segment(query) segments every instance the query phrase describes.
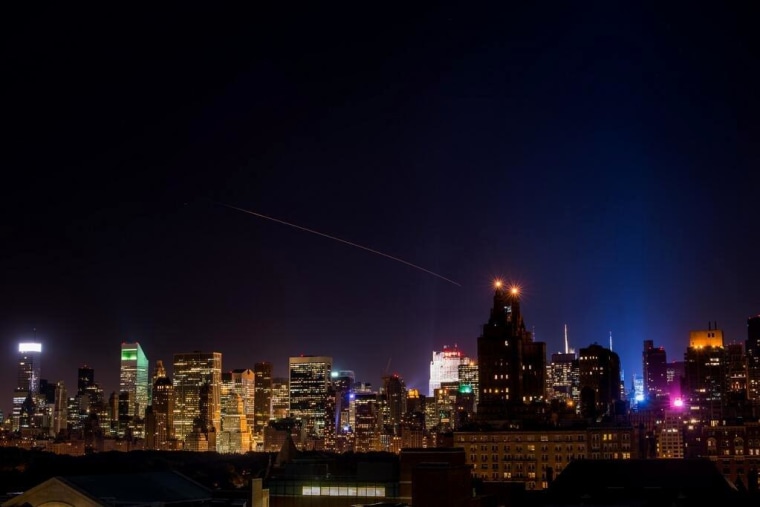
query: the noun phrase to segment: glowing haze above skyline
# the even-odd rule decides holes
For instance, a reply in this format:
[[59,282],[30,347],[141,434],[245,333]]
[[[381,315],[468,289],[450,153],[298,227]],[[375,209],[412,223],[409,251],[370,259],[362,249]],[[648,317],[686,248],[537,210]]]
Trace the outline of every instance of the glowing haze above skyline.
[[564,326],[574,350],[596,343],[608,347],[610,334],[630,387],[632,373],[640,373],[643,340],[666,347],[668,360],[682,360],[690,332],[716,321],[730,343],[746,339],[746,318],[760,313],[760,280],[755,249],[758,218],[758,66],[751,50],[750,30],[730,5],[691,6],[588,3],[583,4],[482,6],[304,6],[286,11],[270,5],[247,14],[226,6],[103,12],[97,23],[79,6],[16,7],[2,51],[5,124],[0,251],[0,409],[10,409],[19,341],[42,342],[42,377],[75,391],[77,367],[88,364],[107,393],[118,388],[120,342],[138,341],[153,365],[159,358],[170,368],[174,352],[222,351],[224,369],[248,368],[258,361],[272,361],[276,376],[287,376],[287,357],[304,354],[333,356],[335,369],[354,369],[357,379],[378,386],[384,372],[400,373],[408,385],[426,393],[431,353],[455,345],[475,359],[477,338],[488,317],[496,278],[519,286],[526,327],[553,352],[564,350]]

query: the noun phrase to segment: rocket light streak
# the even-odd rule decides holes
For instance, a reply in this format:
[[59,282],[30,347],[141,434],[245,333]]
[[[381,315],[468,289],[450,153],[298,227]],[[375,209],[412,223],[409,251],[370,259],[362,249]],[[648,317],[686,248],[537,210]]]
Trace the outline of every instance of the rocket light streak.
[[359,244],[358,244],[333,236],[314,230],[291,223],[272,217],[241,208],[223,203],[216,203],[225,207],[268,220],[295,228],[307,232],[340,242],[387,258],[401,263],[419,270],[439,278],[457,286],[462,287],[459,283],[434,272],[417,265],[404,260]]

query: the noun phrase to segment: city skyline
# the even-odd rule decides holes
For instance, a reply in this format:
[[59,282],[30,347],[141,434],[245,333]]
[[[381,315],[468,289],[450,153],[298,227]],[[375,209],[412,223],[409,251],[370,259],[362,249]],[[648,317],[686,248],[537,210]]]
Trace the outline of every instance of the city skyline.
[[[445,347],[456,348],[463,356],[477,362],[477,348],[475,344],[463,346],[466,340],[443,344],[432,351],[424,358],[416,358],[420,371],[410,375],[388,367],[376,378],[364,377],[360,371],[356,381],[370,383],[375,391],[382,387],[381,376],[386,373],[395,373],[403,378],[408,388],[418,390],[427,395],[430,378],[430,353],[441,352]],[[84,367],[93,368],[95,376],[95,381],[103,390],[106,397],[111,393],[120,393],[120,371],[119,363],[123,360],[123,347],[138,347],[142,352],[142,344],[138,341],[132,343],[120,342],[120,347],[115,353],[117,366],[114,370],[113,378],[102,379],[107,368],[98,368],[89,363],[68,368],[69,372],[61,378],[47,378],[43,370],[40,377],[54,384],[63,380],[69,393],[76,392],[78,369]],[[291,358],[299,357],[299,355],[290,355],[282,359],[282,363],[265,358],[256,358],[250,365],[237,363],[239,359],[233,359],[237,364],[229,365],[225,364],[225,354],[223,350],[192,349],[194,350],[176,351],[165,357],[152,358],[147,352],[150,374],[154,371],[157,361],[161,361],[168,366],[166,374],[173,378],[172,360],[175,356],[197,352],[216,352],[221,354],[222,372],[228,372],[236,369],[253,368],[254,363],[265,362],[272,362],[273,377],[287,377]],[[642,340],[638,357],[621,356],[621,365],[631,364],[634,371],[623,371],[626,391],[633,389],[633,375],[643,376],[643,354],[646,340]],[[682,350],[670,350],[666,347],[667,362],[683,361],[689,342],[689,335],[696,331],[716,329],[717,321],[689,330],[685,333]],[[594,341],[580,343],[568,338],[569,348],[577,354],[580,349],[596,344],[609,349],[609,343]],[[745,337],[731,341],[724,327],[724,345],[740,342],[743,348],[746,338],[746,319],[745,322]],[[340,355],[334,357],[337,361],[333,371],[353,369],[351,364],[342,364]],[[10,394],[5,401],[0,402],[0,408],[6,416],[10,413]],[[18,352],[7,369],[15,380]],[[550,350],[547,343],[546,360],[549,365],[553,353],[564,352],[564,349]],[[53,362],[54,371],[60,372],[68,369],[64,365],[56,364],[53,358],[49,358],[48,363]],[[37,337],[35,343],[42,343],[41,357],[44,365],[44,342]],[[300,355],[317,357],[330,354],[306,353]],[[419,383],[411,384],[408,378],[420,378]],[[613,341],[613,351],[620,355],[620,351],[615,349]],[[6,389],[11,393],[15,384]],[[661,347],[659,343],[653,342],[654,347]],[[33,342],[25,340],[26,345]],[[537,337],[535,341],[544,341]],[[565,337],[563,333],[563,348]]]
[[[425,392],[431,351],[455,344],[471,356],[488,315],[494,278],[521,285],[524,323],[550,353],[564,349],[564,325],[575,350],[595,342],[608,347],[610,333],[627,379],[640,369],[644,339],[668,350],[668,360],[682,359],[689,332],[716,321],[729,342],[746,340],[746,318],[760,313],[760,272],[753,247],[758,213],[758,68],[746,33],[737,27],[732,5],[685,9],[675,6],[597,3],[578,5],[404,6],[402,10],[314,5],[295,10],[266,6],[251,17],[222,6],[111,13],[91,24],[91,12],[73,6],[17,7],[0,54],[4,70],[4,179],[0,189],[0,353],[7,367],[0,372],[3,411],[9,410],[18,341],[42,341],[41,377],[75,388],[76,368],[88,364],[105,388],[117,389],[120,343],[139,342],[151,363],[171,364],[174,352],[221,351],[225,371],[271,360],[275,376],[283,376],[289,356],[326,355],[376,387],[388,369]],[[358,248],[216,204],[238,207],[394,257],[460,284]]]

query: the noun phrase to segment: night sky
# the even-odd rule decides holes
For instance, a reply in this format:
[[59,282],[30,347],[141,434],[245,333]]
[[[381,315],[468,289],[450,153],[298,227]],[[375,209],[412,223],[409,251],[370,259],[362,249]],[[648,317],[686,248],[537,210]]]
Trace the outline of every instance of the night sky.
[[[690,331],[716,321],[730,343],[746,339],[746,318],[760,313],[760,274],[757,267],[760,176],[758,62],[747,16],[719,2],[648,6],[637,2],[521,2],[502,8],[408,4],[399,7],[360,2],[352,5],[235,10],[151,7],[150,11],[36,6],[2,15],[2,152],[0,282],[0,409],[10,411],[18,343],[35,337],[43,343],[42,377],[76,388],[76,368],[87,363],[107,394],[117,389],[120,342],[139,341],[151,362],[194,350],[223,352],[223,369],[252,368],[255,361],[272,361],[275,376],[287,376],[287,357],[304,354],[333,356],[335,369],[354,369],[357,379],[379,387],[383,373],[396,373],[426,394],[431,352],[452,344],[476,358],[476,340],[491,308],[494,277],[521,285],[524,321],[551,353],[563,348],[563,326],[567,323],[571,348],[612,342],[622,360],[628,386],[641,368],[642,341],[648,339],[666,347],[669,360],[682,360]],[[369,251],[218,204],[240,207],[400,258],[459,284]]]

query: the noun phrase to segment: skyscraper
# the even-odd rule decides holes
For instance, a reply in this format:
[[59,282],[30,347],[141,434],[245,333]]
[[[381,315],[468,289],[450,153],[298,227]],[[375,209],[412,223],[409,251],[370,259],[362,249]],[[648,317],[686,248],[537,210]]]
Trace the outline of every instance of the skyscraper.
[[290,416],[302,422],[308,437],[323,438],[327,425],[332,422],[332,413],[328,413],[329,407],[329,400],[330,376],[332,368],[332,358],[324,356],[300,356],[289,358]]
[[685,353],[684,368],[684,396],[688,405],[690,413],[700,418],[702,423],[708,424],[712,421],[720,421],[723,417],[723,405],[725,401],[727,389],[726,382],[728,367],[728,358],[724,343],[722,330],[713,327],[710,323],[707,330],[701,330],[691,331],[689,345]]
[[121,346],[120,392],[122,396],[126,396],[127,402],[127,416],[134,418],[143,418],[145,410],[150,403],[149,394],[149,362],[139,343],[135,342],[131,343],[123,342]]
[[254,378],[253,370],[247,369],[237,369],[230,372],[222,372],[221,403],[221,429],[216,436],[217,452],[224,453],[244,453],[251,450],[251,428],[248,424],[245,398],[250,399],[249,404],[252,420],[253,414]]
[[53,423],[51,427],[51,436],[56,437],[63,431],[67,429],[67,421],[68,417],[67,410],[67,396],[63,381],[59,381],[56,386],[53,416]]
[[286,418],[290,415],[290,400],[289,377],[272,377],[271,420],[276,420]]
[[150,426],[146,425],[146,445],[149,449],[166,450],[174,448],[174,390],[172,380],[167,376],[161,360],[156,362],[156,370],[153,379],[153,393],[151,405],[152,420]]
[[[255,407],[255,382],[256,378],[254,370],[247,369],[235,369],[230,372],[230,386],[235,393],[239,396],[243,404],[243,413],[246,418],[247,427],[252,429],[254,427]],[[236,402],[229,406],[236,409]]]
[[604,415],[616,415],[615,404],[621,400],[620,377],[620,360],[618,354],[609,349],[595,343],[579,350],[579,374],[581,415],[588,418]]
[[547,389],[549,399],[561,401],[565,403],[577,405],[579,398],[579,366],[576,353],[574,352],[559,352],[551,354],[551,360],[550,364],[547,368],[549,382],[548,391]]
[[745,351],[747,359],[747,396],[750,401],[757,406],[760,406],[760,315],[747,318],[747,338],[745,344]]
[[355,375],[353,371],[349,370],[343,370],[339,371],[335,371],[331,373],[331,381],[333,389],[335,393],[335,409],[334,420],[335,426],[339,432],[351,427],[351,411],[353,396],[353,389],[355,381]]
[[383,388],[381,397],[384,423],[387,428],[391,429],[393,435],[399,435],[402,418],[405,412],[407,399],[407,390],[403,379],[397,374],[385,375],[383,378]]
[[533,342],[532,334],[527,331],[521,314],[519,289],[515,287],[506,288],[502,282],[497,281],[494,286],[493,304],[488,322],[484,324],[481,336],[477,339],[478,355],[478,373],[480,385],[479,402],[477,410],[478,418],[484,421],[497,421],[506,422],[520,415],[525,405],[545,396],[545,344],[541,342]]
[[262,434],[269,421],[272,417],[272,393],[273,389],[272,366],[270,362],[263,361],[254,363],[254,393],[253,408],[254,416],[251,424],[254,434],[258,435]]
[[39,391],[41,354],[42,350],[42,344],[34,342],[23,342],[18,345],[17,381],[14,389],[12,411],[11,413],[13,430],[18,430],[21,424],[21,418],[25,404],[34,403],[33,399]]
[[85,394],[89,388],[95,385],[94,369],[84,365],[78,369],[77,394],[81,396]]
[[652,340],[644,340],[643,344],[642,363],[644,387],[644,392],[645,396],[648,401],[654,401],[658,398],[668,394],[667,375],[667,363],[666,352],[663,347],[654,347]]
[[222,354],[218,352],[203,352],[198,351],[189,353],[179,353],[174,355],[173,370],[174,392],[174,431],[176,439],[183,441],[193,432],[195,421],[208,418],[212,428],[206,427],[206,431],[218,431],[221,426],[221,388]]
[[459,365],[467,365],[472,362],[470,358],[466,357],[462,351],[458,349],[456,344],[452,347],[444,345],[443,350],[439,352],[433,351],[430,366],[429,389],[428,396],[433,396],[436,389],[440,387],[442,382],[446,382],[459,381]]

